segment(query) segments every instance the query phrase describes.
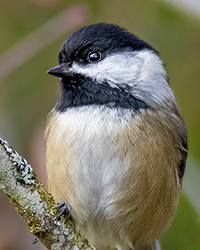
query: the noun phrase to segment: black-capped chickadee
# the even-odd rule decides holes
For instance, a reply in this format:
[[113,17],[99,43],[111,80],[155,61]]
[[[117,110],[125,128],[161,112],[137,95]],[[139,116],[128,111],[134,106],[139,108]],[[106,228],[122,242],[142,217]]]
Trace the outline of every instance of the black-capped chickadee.
[[50,69],[47,73],[60,77],[61,89],[61,96],[49,116],[45,134],[46,142],[46,162],[49,190],[57,200],[64,201],[72,206],[72,215],[77,226],[98,250],[116,249],[120,250],[139,249],[160,249],[158,240],[169,226],[176,211],[187,155],[187,135],[184,123],[179,113],[177,103],[171,89],[168,84],[165,68],[156,51],[148,44],[129,32],[113,24],[99,23],[79,29],[65,42],[59,54],[59,66]]

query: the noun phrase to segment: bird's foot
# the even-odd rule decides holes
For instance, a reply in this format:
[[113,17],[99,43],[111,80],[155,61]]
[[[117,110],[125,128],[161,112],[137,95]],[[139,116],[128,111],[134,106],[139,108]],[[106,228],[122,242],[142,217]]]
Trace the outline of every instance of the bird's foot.
[[40,240],[36,237],[35,236],[32,242],[32,244],[35,244]]
[[72,207],[63,201],[58,201],[57,204],[59,209],[59,213],[58,217],[61,217],[63,215],[68,217],[66,218],[69,218],[71,214]]

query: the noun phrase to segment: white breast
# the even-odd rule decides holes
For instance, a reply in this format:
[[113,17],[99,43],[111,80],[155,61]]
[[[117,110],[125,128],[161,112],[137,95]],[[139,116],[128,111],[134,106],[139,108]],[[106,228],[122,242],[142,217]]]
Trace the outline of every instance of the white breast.
[[[101,107],[92,106],[88,107],[72,108],[63,113],[58,113],[54,111],[48,127],[52,127],[48,137],[47,138],[47,152],[49,147],[66,148],[66,159],[61,160],[57,160],[56,165],[66,163],[65,169],[68,168],[68,173],[73,181],[73,186],[75,194],[75,205],[79,211],[77,214],[78,220],[81,222],[87,219],[89,215],[88,212],[95,214],[106,206],[105,201],[111,199],[112,195],[116,188],[116,181],[119,183],[123,173],[127,171],[129,160],[121,157],[119,153],[116,144],[117,136],[122,129],[126,127],[131,118],[133,112],[129,111],[122,115],[120,109],[108,109]],[[55,166],[49,159],[51,156],[51,152],[47,158],[47,172],[50,167],[54,171],[53,176],[57,175],[58,169],[54,170]],[[50,139],[52,131],[56,131],[56,135],[53,141],[53,146],[50,146]],[[87,203],[89,207],[81,211],[79,208],[85,206]],[[56,151],[52,149],[53,153]],[[60,168],[64,169],[61,165]]]
[[[108,249],[104,246],[124,246],[124,250],[132,248],[132,243],[149,243],[159,236],[160,231],[164,230],[171,220],[176,209],[178,192],[175,171],[179,157],[177,149],[180,142],[172,136],[171,129],[164,131],[161,117],[147,110],[141,111],[140,116],[131,111],[94,106],[86,107],[72,108],[62,113],[53,111],[46,130],[47,150],[47,164],[48,186],[56,200],[63,200],[70,203],[72,207],[72,214],[78,225],[84,233],[98,249]],[[171,124],[175,123],[173,117],[169,117]],[[146,181],[149,188],[143,185]],[[146,217],[152,218],[146,222]],[[173,141],[177,140],[177,146]]]
[[[126,127],[131,119],[133,112],[127,110],[122,119],[122,114],[120,109],[108,109],[104,107],[91,106],[91,107],[72,108],[63,113],[58,113],[54,111],[48,123],[46,131],[47,149],[47,172],[49,189],[57,200],[63,200],[69,202],[72,206],[72,214],[75,219],[83,227],[85,232],[90,231],[88,236],[97,238],[98,230],[95,230],[96,236],[90,233],[102,223],[100,232],[107,231],[103,233],[108,238],[105,242],[112,242],[113,233],[108,234],[108,232],[105,224],[106,210],[112,202],[117,185],[120,185],[120,181],[129,166],[129,159],[123,157],[119,154],[116,142],[118,140],[117,136],[122,129]],[[57,151],[57,159],[54,158]]]
[[70,141],[73,140],[73,151],[74,157],[69,167],[69,172],[73,180],[77,201],[81,208],[81,203],[87,204],[90,211],[95,214],[102,209],[106,200],[110,200],[112,195],[116,188],[116,181],[119,182],[123,173],[127,171],[126,167],[128,167],[128,159],[121,158],[117,151],[118,150],[115,144],[116,137],[122,128],[126,126],[128,121],[130,118],[130,114],[128,114],[127,121],[121,119],[116,110],[111,110],[104,112],[102,112],[101,108],[94,108],[90,107],[84,112],[84,108],[80,108],[79,111],[71,109],[70,111],[59,115],[60,123],[60,133],[65,134],[63,131],[67,129],[66,133],[70,133],[72,137]]

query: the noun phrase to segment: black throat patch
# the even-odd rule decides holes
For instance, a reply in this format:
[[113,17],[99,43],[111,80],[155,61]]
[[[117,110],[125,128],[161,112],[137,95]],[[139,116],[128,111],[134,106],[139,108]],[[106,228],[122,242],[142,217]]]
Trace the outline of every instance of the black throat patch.
[[62,92],[60,100],[56,103],[56,110],[61,112],[65,112],[67,108],[74,107],[86,106],[91,105],[104,105],[111,108],[125,108],[130,109],[134,111],[138,111],[140,109],[146,109],[150,107],[144,102],[138,99],[131,95],[128,90],[123,85],[123,88],[111,87],[107,82],[100,84],[96,82],[89,77],[85,77],[79,74],[75,74],[65,77],[61,78],[61,84]]

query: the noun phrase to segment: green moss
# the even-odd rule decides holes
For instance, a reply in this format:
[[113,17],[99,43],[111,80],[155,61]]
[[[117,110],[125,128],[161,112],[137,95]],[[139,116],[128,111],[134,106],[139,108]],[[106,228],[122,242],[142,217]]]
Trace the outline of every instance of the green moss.
[[32,211],[28,208],[30,207],[23,208],[21,205],[20,199],[21,199],[20,195],[15,197],[15,199],[14,199],[9,195],[7,195],[10,201],[15,207],[15,208],[22,217],[25,222],[26,222],[29,227],[31,233],[35,234],[41,231],[42,231],[42,226],[41,221],[34,216]]
[[42,185],[38,185],[37,187],[37,191],[40,195],[41,196],[41,200],[45,200],[46,202],[47,208],[48,209],[43,212],[47,213],[45,212],[48,211],[48,215],[50,218],[54,218],[57,214],[58,212],[58,208],[56,206],[55,201],[52,195],[49,193],[47,191]]

